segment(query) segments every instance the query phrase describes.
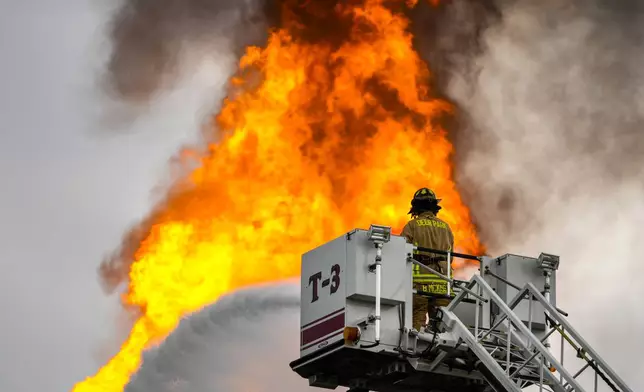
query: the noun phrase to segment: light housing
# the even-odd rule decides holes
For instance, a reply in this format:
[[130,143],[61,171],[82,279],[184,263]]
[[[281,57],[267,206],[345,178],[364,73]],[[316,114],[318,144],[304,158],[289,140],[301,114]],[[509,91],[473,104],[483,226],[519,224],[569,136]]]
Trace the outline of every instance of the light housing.
[[545,253],[541,253],[537,260],[537,267],[545,271],[554,271],[558,269],[559,263],[559,256]]
[[356,344],[360,339],[361,335],[361,331],[359,327],[356,327],[348,326],[344,328],[344,338],[345,344]]
[[377,225],[372,224],[368,232],[368,239],[376,244],[383,244],[389,242],[391,234],[391,227],[387,226]]

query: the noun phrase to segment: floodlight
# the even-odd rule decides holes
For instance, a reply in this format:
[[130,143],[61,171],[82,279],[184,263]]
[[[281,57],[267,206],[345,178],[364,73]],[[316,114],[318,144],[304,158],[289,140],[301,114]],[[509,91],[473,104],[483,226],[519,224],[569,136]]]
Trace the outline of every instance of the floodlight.
[[537,264],[538,268],[542,269],[545,271],[554,271],[558,269],[559,263],[559,256],[545,253],[541,253],[537,260]]
[[391,227],[387,226],[375,225],[372,224],[368,232],[368,239],[376,244],[383,244],[389,242],[391,233]]

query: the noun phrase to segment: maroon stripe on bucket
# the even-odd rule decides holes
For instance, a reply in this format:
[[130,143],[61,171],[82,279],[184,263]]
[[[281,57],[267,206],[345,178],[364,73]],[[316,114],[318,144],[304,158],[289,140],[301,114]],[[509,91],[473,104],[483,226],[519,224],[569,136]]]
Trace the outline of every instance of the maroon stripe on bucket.
[[301,334],[301,346],[304,346],[321,339],[333,333],[343,329],[345,325],[345,313],[343,312],[320,323],[303,330]]

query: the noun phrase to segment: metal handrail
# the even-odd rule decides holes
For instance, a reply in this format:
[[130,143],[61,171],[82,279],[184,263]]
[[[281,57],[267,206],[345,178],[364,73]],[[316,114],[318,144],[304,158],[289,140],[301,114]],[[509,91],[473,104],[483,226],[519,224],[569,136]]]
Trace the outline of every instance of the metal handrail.
[[[475,284],[481,287],[502,312],[505,319],[509,319],[512,324],[512,327],[522,334],[529,341],[530,345],[539,351],[540,355],[538,355],[540,361],[544,360],[553,366],[574,389],[578,391],[585,391],[571,375],[554,357],[546,348],[539,339],[537,339],[527,327],[512,310],[525,296],[527,288],[520,291],[514,299],[507,305],[480,275],[474,275],[468,285],[468,289],[472,289]],[[542,371],[551,382],[555,383],[559,382],[550,371],[549,372],[541,362]],[[448,310],[454,309],[464,297],[459,294],[448,306]],[[518,339],[525,350],[529,350],[529,346],[525,345],[522,339]]]
[[[589,367],[595,371],[595,376],[599,375],[613,390],[617,391],[613,383],[623,392],[633,392],[624,382],[592,348],[557,310],[539,291],[532,283],[527,283],[525,287],[519,291],[513,299],[506,304],[481,276],[475,275],[467,285],[467,289],[472,290],[477,284],[493,302],[498,306],[502,313],[501,322],[508,320],[512,323],[512,328],[520,332],[527,342],[522,339],[517,340],[530,356],[523,364],[523,368],[531,362],[539,361],[544,375],[553,385],[562,390],[583,392],[584,388],[579,384],[576,378],[581,372]],[[538,340],[513,311],[518,304],[526,298],[533,298],[544,306],[547,317],[551,324],[557,324],[549,332],[546,337],[557,330],[578,352],[583,353],[582,358],[589,363],[574,375],[568,372],[543,344],[544,339]],[[448,305],[447,310],[451,311],[466,297],[463,291]],[[548,367],[553,367],[561,374],[561,379],[557,379],[550,371]],[[517,369],[508,376],[513,377],[517,376],[520,369]],[[586,352],[593,358],[586,358]],[[478,343],[480,338],[475,335]],[[543,365],[543,359],[548,366]],[[579,345],[573,344],[572,339]]]
[[[549,317],[553,319],[562,326],[567,335],[573,338],[580,345],[582,350],[591,355],[594,364],[589,365],[592,367],[598,367],[609,376],[614,383],[624,392],[633,392],[625,383],[601,357],[581,336],[564,317],[561,317],[556,310],[545,298],[532,283],[528,283],[524,291],[528,292],[534,296],[546,309],[550,313]],[[515,302],[519,302],[515,297]]]
[[[551,304],[537,288],[532,283],[528,283],[522,288],[495,274],[486,267],[484,274],[495,278],[519,291],[515,297],[507,303],[498,296],[481,275],[474,275],[470,281],[464,285],[456,283],[450,276],[446,276],[414,259],[408,254],[408,260],[462,290],[448,305],[447,310],[452,311],[469,294],[484,302],[491,301],[496,304],[503,314],[497,325],[509,319],[510,325],[509,335],[513,330],[522,334],[528,340],[518,339],[526,353],[527,359],[516,369],[511,373],[506,374],[511,378],[518,376],[520,370],[525,369],[529,363],[538,361],[538,366],[541,370],[540,379],[544,377],[551,382],[551,386],[563,391],[585,391],[576,379],[579,374],[589,367],[595,371],[595,389],[598,374],[613,390],[617,391],[613,383],[623,392],[633,392],[624,382],[592,348],[579,334],[563,316],[568,316],[568,313]],[[563,338],[576,349],[588,364],[580,370],[573,376],[563,365],[563,355],[560,363],[542,342],[555,331],[559,332]],[[551,324],[556,324],[544,338],[540,340],[531,332],[531,320],[527,327],[513,310],[522,300],[528,298],[532,309],[532,303],[534,299],[544,306],[547,319]],[[452,256],[481,262],[484,258],[476,256],[422,247],[415,247],[417,251],[446,255],[450,260]],[[472,289],[477,285],[485,291],[489,299],[477,294]],[[560,380],[551,372],[550,368],[559,372]],[[472,335],[479,344],[478,332]],[[578,346],[572,342],[571,337],[580,345]],[[586,353],[593,358],[587,358]]]

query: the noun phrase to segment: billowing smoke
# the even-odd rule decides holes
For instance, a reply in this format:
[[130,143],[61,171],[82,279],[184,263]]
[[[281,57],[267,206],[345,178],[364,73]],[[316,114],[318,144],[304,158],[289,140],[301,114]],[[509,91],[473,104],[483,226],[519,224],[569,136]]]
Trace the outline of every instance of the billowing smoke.
[[[644,386],[637,374],[644,369],[644,363],[637,354],[644,344],[640,331],[644,329],[644,313],[635,300],[644,294],[644,288],[635,281],[644,271],[641,256],[644,252],[641,230],[644,217],[644,76],[642,45],[644,41],[644,14],[636,2],[538,1],[523,0],[505,4],[497,17],[492,12],[492,24],[476,37],[478,51],[473,51],[469,60],[452,71],[447,93],[463,111],[462,129],[455,136],[460,184],[479,226],[483,238],[493,254],[512,252],[537,256],[541,251],[559,254],[562,258],[558,285],[560,305],[570,311],[571,319],[609,361],[635,388]],[[468,2],[454,2],[453,7],[464,7]]]
[[299,336],[299,284],[287,284],[243,291],[226,297],[181,322],[180,326],[158,347],[146,353],[142,367],[126,387],[126,392],[206,392],[226,390],[245,391],[305,390],[307,382],[289,369],[288,364],[298,356],[298,347],[293,343]]
[[460,155],[460,171],[488,244],[524,242],[525,236],[552,219],[553,211],[549,203],[573,204],[577,196],[593,197],[604,201],[602,209],[611,203],[609,193],[631,179],[641,179],[644,155],[642,88],[644,73],[640,66],[642,55],[638,50],[644,30],[635,28],[642,21],[631,16],[627,19],[616,10],[546,1],[538,3],[519,2],[503,10],[503,22],[488,29],[481,37],[487,50],[472,61],[479,70],[473,84],[463,83],[464,78],[452,78],[448,92],[470,116],[470,128],[458,136],[456,149]]
[[111,56],[108,62],[105,80],[107,89],[119,98],[132,102],[147,101],[156,93],[166,88],[173,87],[181,67],[185,63],[187,51],[201,51],[203,55],[221,54],[228,56],[231,52],[239,55],[246,45],[261,43],[267,34],[266,21],[263,11],[264,0],[123,0],[123,3],[114,16],[109,33],[113,47]]

